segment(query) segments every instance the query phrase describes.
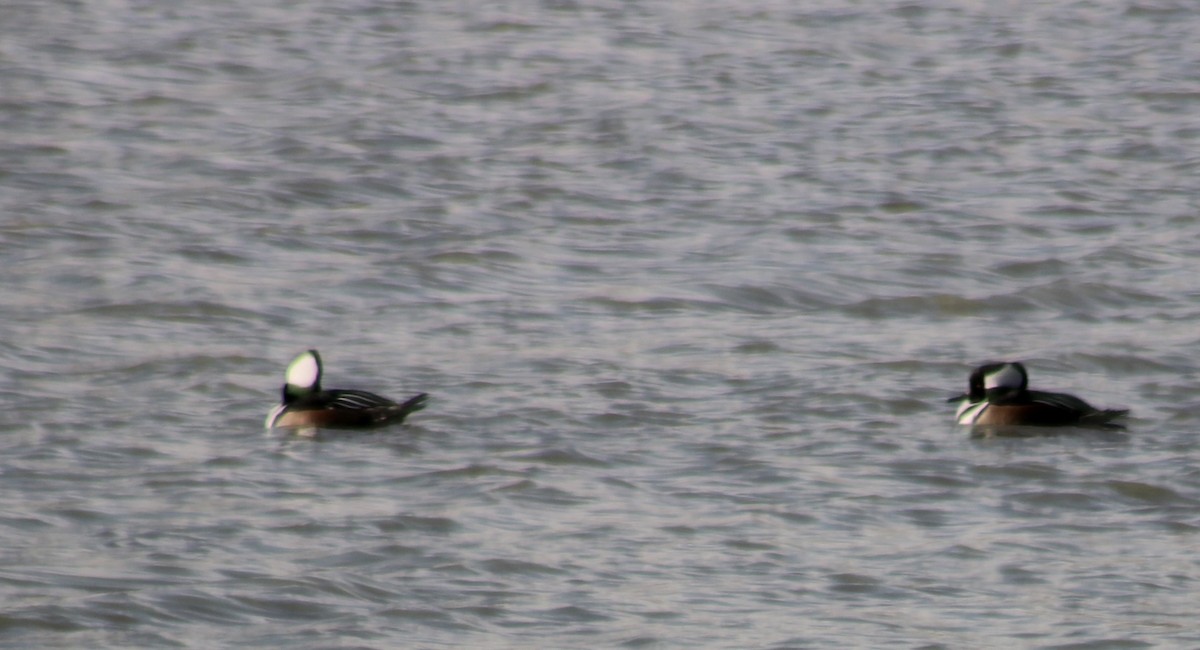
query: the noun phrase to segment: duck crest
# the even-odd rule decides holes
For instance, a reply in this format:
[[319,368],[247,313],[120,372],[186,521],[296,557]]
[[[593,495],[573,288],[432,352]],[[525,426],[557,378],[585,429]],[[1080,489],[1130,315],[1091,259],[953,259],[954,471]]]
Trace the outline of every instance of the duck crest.
[[285,382],[283,388],[283,399],[286,403],[310,394],[319,393],[321,389],[322,363],[319,353],[314,349],[310,349],[294,358],[289,364],[285,373]]
[[993,364],[993,368],[985,372],[983,376],[983,386],[985,390],[1001,389],[1016,390],[1025,390],[1028,385],[1028,373],[1021,362],[1011,362],[1009,363]]

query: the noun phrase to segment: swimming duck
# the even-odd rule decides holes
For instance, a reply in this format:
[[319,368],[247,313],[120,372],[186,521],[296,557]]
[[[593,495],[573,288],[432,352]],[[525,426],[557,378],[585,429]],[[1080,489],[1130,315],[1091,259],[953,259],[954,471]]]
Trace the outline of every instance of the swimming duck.
[[410,414],[425,407],[429,395],[421,393],[400,404],[377,394],[359,390],[337,389],[325,390],[321,388],[322,370],[321,358],[316,349],[310,349],[296,356],[287,367],[282,393],[282,401],[269,412],[265,424],[267,428],[286,427],[364,428],[400,423]]
[[956,422],[963,425],[1064,426],[1068,425],[1121,427],[1112,421],[1129,413],[1128,409],[1098,409],[1070,394],[1028,390],[1028,372],[1020,362],[999,362],[981,365],[970,374],[967,393],[950,398],[949,402],[958,402]]

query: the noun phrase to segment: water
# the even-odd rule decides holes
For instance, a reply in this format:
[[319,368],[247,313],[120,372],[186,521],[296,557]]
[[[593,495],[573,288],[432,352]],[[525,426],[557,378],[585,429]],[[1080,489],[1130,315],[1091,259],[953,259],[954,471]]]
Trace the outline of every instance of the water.
[[[269,647],[1144,648],[1200,645],[1194,607],[1199,589],[1200,473],[1194,460],[1198,333],[1199,17],[1186,2],[646,2],[352,3],[8,3],[0,28],[0,391],[7,407],[0,419],[0,645],[7,647]],[[1038,388],[1075,391],[1098,405],[1134,409],[1128,433],[1079,432],[1029,439],[975,439],[954,425],[945,398],[963,390],[970,367],[989,359],[1024,359]],[[261,430],[289,358],[309,346],[324,352],[328,386],[369,388],[397,398],[427,390],[435,400],[407,426],[378,433],[304,438]]]

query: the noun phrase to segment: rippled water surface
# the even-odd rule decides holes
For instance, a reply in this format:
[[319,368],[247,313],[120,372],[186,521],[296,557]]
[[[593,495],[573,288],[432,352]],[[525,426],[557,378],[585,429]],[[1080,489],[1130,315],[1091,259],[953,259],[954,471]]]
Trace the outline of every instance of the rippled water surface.
[[[0,465],[0,645],[5,647],[972,648],[1135,648],[1200,646],[1200,478],[1194,442],[1200,423],[1200,289],[1200,12],[1172,0],[1034,2],[390,2],[10,3],[0,24]],[[980,439],[955,426],[945,398],[963,390],[969,369],[988,359],[1024,359],[1036,387],[1076,392],[1098,405],[1133,408],[1128,431]],[[407,425],[379,432],[302,437],[261,428],[290,357],[309,346],[323,351],[327,385],[434,397]]]

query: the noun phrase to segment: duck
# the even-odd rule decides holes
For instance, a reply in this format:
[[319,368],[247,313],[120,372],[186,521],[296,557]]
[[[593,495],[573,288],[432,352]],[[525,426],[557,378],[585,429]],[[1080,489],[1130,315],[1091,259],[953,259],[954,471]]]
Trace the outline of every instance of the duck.
[[323,366],[320,354],[313,348],[296,356],[287,367],[283,386],[281,402],[271,409],[265,421],[266,428],[368,428],[402,423],[407,416],[424,408],[429,394],[420,393],[400,403],[368,391],[345,389],[323,389],[321,385]]
[[1129,409],[1099,409],[1071,394],[1028,390],[1028,372],[1021,362],[991,362],[977,367],[969,377],[967,393],[950,398],[948,402],[958,402],[955,416],[957,424],[973,426],[1094,426],[1104,428],[1124,428],[1113,421],[1128,415]]

